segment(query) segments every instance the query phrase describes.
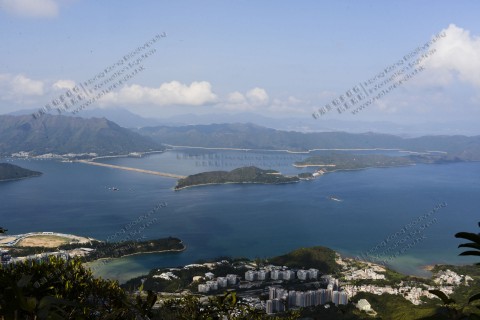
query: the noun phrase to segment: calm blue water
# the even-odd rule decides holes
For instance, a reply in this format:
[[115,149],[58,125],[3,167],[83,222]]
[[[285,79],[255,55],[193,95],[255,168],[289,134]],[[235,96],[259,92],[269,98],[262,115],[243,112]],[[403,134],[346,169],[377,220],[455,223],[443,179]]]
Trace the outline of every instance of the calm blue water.
[[[157,267],[184,265],[202,259],[226,256],[266,257],[285,253],[298,247],[322,245],[353,256],[371,248],[415,218],[429,212],[438,202],[446,202],[448,206],[439,210],[435,215],[439,221],[423,231],[427,239],[392,261],[392,266],[401,272],[422,274],[421,265],[436,263],[468,263],[476,260],[456,256],[461,252],[456,246],[463,241],[454,238],[455,233],[461,231],[478,232],[477,223],[480,219],[480,163],[464,163],[440,165],[419,165],[407,167],[331,173],[312,181],[283,185],[227,185],[209,186],[173,191],[176,180],[156,176],[76,163],[67,163],[45,160],[14,160],[15,164],[45,173],[40,177],[17,181],[0,183],[0,225],[9,229],[11,234],[35,231],[56,231],[105,239],[130,222],[147,213],[158,203],[167,202],[167,206],[150,217],[158,217],[158,222],[140,232],[147,238],[174,236],[183,239],[189,249],[179,254],[144,254],[115,260],[100,268],[97,274],[122,281]],[[230,170],[238,166],[256,163],[265,168],[271,167],[287,174],[303,171],[290,166],[293,157],[303,158],[309,155],[281,153],[230,151],[204,151],[196,149],[170,151],[140,159],[122,158],[102,160],[109,163],[181,174],[215,170]],[[340,202],[327,199],[330,194],[344,200]],[[109,187],[117,187],[119,191],[110,191]]]

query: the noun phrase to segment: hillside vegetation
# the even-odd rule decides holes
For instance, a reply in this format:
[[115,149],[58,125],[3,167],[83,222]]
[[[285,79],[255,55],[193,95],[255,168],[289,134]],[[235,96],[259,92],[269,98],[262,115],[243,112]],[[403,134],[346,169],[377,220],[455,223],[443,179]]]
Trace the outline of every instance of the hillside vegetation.
[[20,179],[28,177],[38,176],[42,174],[41,172],[34,171],[23,168],[22,167],[11,164],[5,163],[0,163],[0,181],[7,180],[13,180]]
[[244,167],[235,169],[229,172],[225,171],[215,171],[207,172],[191,175],[185,178],[178,180],[177,185],[174,189],[179,189],[192,186],[208,184],[239,183],[256,183],[275,184],[297,182],[300,180],[297,176],[291,177],[284,176],[273,170],[263,170],[252,166],[250,167]]
[[308,248],[301,248],[293,251],[287,254],[272,258],[267,262],[277,265],[286,266],[290,268],[316,268],[321,272],[327,274],[333,274],[338,270],[338,266],[335,260],[335,252],[328,248],[320,246]]
[[0,155],[9,155],[13,153],[23,151],[30,152],[35,155],[50,153],[62,154],[69,153],[96,153],[100,155],[117,154],[125,154],[136,151],[141,152],[153,150],[162,150],[163,148],[159,143],[155,143],[149,138],[140,135],[118,125],[104,118],[96,118],[86,119],[74,117],[46,115],[36,121],[31,115],[19,116],[2,115],[0,119]]

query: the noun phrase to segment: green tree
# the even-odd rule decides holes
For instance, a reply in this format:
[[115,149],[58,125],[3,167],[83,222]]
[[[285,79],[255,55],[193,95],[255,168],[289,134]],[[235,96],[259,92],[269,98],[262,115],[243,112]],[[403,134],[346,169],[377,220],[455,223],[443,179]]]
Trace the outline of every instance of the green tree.
[[[450,319],[480,319],[479,313],[471,313],[467,314],[465,311],[469,305],[480,299],[480,293],[475,294],[469,298],[467,304],[458,304],[455,300],[450,298],[443,292],[439,290],[430,290],[429,292],[435,295],[441,299],[443,303],[442,312],[446,313]],[[455,233],[455,237],[465,239],[471,241],[471,242],[461,244],[457,247],[462,248],[469,248],[470,250],[465,251],[459,254],[461,256],[480,256],[480,233],[460,232],[456,234]],[[476,308],[480,309],[480,306],[476,305]],[[476,263],[476,265],[480,266],[480,263]],[[480,228],[480,221],[479,224]]]
[[136,309],[136,305],[131,303],[123,290],[119,286],[117,282],[94,278],[90,270],[84,268],[78,259],[66,261],[56,257],[52,256],[44,261],[37,261],[29,260],[0,267],[0,318],[8,319],[114,319],[118,316],[128,319],[135,319],[136,314],[141,315],[141,311]]

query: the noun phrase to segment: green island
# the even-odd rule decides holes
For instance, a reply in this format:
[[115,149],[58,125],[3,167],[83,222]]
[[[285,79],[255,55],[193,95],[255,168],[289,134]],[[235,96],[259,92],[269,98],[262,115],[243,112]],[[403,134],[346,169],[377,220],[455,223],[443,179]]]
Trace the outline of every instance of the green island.
[[185,178],[178,180],[175,190],[178,190],[189,187],[211,184],[244,183],[276,184],[299,182],[300,178],[296,176],[285,176],[274,170],[265,170],[252,166],[248,167],[243,167],[235,169],[229,172],[225,171],[217,171],[205,172],[188,176]]
[[43,173],[35,171],[34,171],[17,166],[12,164],[4,163],[0,163],[0,181],[4,181],[24,179],[25,178],[39,176]]

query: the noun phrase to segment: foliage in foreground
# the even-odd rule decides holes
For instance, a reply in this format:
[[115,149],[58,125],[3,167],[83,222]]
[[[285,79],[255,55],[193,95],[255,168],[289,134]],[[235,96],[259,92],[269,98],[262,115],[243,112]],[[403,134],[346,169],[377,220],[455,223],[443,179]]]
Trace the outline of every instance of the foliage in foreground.
[[[158,296],[149,290],[144,296],[127,294],[116,282],[95,278],[90,270],[84,268],[78,259],[66,261],[56,257],[50,257],[44,261],[27,261],[0,267],[0,320],[21,319],[130,319],[134,320],[151,319],[167,320],[181,319],[263,319],[267,317],[262,310],[257,310],[238,301],[234,292],[228,293],[223,296],[210,298],[206,303],[202,303],[198,298],[188,294],[178,299],[168,299],[162,302],[158,308],[154,308]],[[282,319],[295,319],[299,316],[294,313],[286,314]],[[277,319],[272,316],[267,319]]]
[[[449,319],[480,319],[480,316],[478,312],[480,309],[480,305],[474,303],[480,301],[480,292],[477,293],[470,297],[467,303],[457,303],[457,301],[447,296],[446,294],[439,290],[430,290],[430,292],[438,297],[442,300],[443,304],[441,309],[443,313],[449,316]],[[477,234],[468,232],[460,232],[455,235],[456,238],[466,239],[472,242],[461,244],[457,247],[462,248],[466,248],[470,249],[459,254],[462,256],[480,256],[480,233]],[[475,265],[480,266],[480,262]],[[480,221],[478,225],[480,226]]]

